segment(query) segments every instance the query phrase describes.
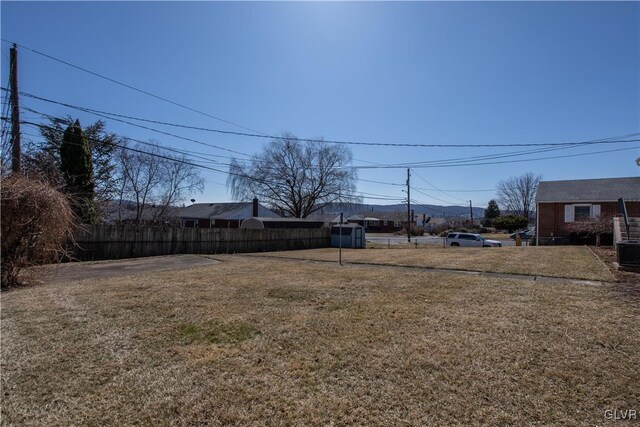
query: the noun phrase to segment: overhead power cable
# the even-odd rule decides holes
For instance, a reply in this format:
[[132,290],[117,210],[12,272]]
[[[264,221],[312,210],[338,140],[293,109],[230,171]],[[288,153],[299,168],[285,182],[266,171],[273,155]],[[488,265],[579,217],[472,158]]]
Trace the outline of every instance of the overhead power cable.
[[[421,194],[432,199],[438,200],[438,201],[452,205],[456,205],[458,203],[445,200],[439,198],[428,194],[415,188],[413,188],[412,189]],[[415,173],[415,171],[411,171],[414,173]]]
[[421,175],[415,171],[414,170],[414,175],[415,175],[422,180],[431,186],[437,191],[448,196],[461,201],[466,202],[466,200],[460,198],[446,193],[446,192],[438,188]]
[[[165,135],[195,143],[212,148],[213,148],[248,157],[251,155],[233,150],[213,144],[200,141],[192,138],[188,138],[183,136],[174,134],[149,127],[133,123],[117,118],[109,117],[105,114],[98,113],[91,111],[87,109],[80,109],[80,111],[85,111],[103,118],[106,118],[134,126],[140,128],[148,130]],[[39,114],[46,115],[46,113],[37,112]],[[35,110],[29,110],[35,113]],[[6,90],[5,88],[1,88],[2,90]]]
[[[406,187],[406,184],[395,183],[364,179],[362,178],[358,178],[359,181],[384,185],[395,186]],[[496,190],[494,189],[470,189],[466,190],[462,189],[448,189],[440,191],[457,192],[491,192]],[[430,191],[431,189],[422,188],[411,186],[412,189],[418,188],[417,189],[426,191]]]
[[260,134],[261,132],[221,118],[194,108],[185,105],[136,87],[87,69],[73,64],[69,62],[39,51],[21,44],[4,39],[1,40],[4,42],[14,44],[22,48],[52,60],[87,73],[108,81],[135,91],[173,105],[202,115],[243,129]]
[[[624,140],[618,140],[610,141],[611,137],[607,138],[573,142],[547,143],[519,143],[497,144],[430,144],[396,143],[365,142],[309,138],[287,137],[292,140],[302,142],[310,142],[352,145],[377,146],[441,148],[506,147],[546,147],[561,146],[565,147],[596,144],[601,144],[638,141],[638,139]],[[224,134],[259,138],[274,139],[279,138],[278,136],[259,133],[245,133],[173,123],[169,122],[149,119],[109,112],[79,106],[42,97],[25,92],[19,92],[24,96],[82,111],[139,121],[194,130]],[[632,133],[615,138],[622,138],[640,135],[640,133]],[[5,87],[1,90],[7,90]]]
[[[519,159],[503,161],[469,163],[424,165],[411,165],[411,170],[418,168],[422,169],[433,168],[440,168],[459,167],[470,166],[489,165],[511,163],[516,163],[563,158],[569,158],[593,155],[614,152],[634,150],[638,150],[638,147],[633,147],[631,148],[615,149],[568,155],[552,156],[524,159]],[[347,167],[354,169],[403,169],[407,167],[407,165],[385,165],[383,166],[353,166]]]
[[[189,150],[181,150],[159,144],[150,143],[150,142],[128,137],[125,137],[125,139],[146,145],[159,146],[169,151],[175,151],[181,153],[186,153],[226,159],[233,159],[233,157],[216,155],[214,154],[195,151]],[[54,116],[26,107],[21,107],[26,111],[32,112],[39,115],[44,118],[46,118],[57,121],[57,122],[66,123],[67,120]],[[215,160],[210,160],[220,164],[229,165]]]

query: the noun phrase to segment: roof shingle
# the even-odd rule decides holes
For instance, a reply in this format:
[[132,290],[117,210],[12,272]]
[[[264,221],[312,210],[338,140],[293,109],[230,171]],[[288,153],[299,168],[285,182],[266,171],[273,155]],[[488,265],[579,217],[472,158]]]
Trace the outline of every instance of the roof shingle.
[[625,177],[623,178],[613,178],[574,180],[556,181],[541,181],[538,186],[536,200],[539,203],[550,202],[599,202],[616,201],[620,198],[631,201],[640,201],[640,177]]

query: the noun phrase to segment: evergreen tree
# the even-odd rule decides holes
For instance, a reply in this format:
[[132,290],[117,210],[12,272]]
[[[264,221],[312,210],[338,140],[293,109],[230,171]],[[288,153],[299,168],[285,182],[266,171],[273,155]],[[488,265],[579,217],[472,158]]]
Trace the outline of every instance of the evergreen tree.
[[84,135],[79,121],[77,120],[65,130],[62,143],[60,147],[60,169],[65,180],[66,184],[66,191],[71,197],[71,202],[74,212],[82,223],[86,223],[91,224],[96,222],[96,211],[94,203],[95,187],[93,176],[92,157],[91,151],[87,140]]
[[497,202],[493,199],[491,200],[490,200],[487,207],[484,211],[484,218],[487,219],[492,220],[500,216],[501,213]]

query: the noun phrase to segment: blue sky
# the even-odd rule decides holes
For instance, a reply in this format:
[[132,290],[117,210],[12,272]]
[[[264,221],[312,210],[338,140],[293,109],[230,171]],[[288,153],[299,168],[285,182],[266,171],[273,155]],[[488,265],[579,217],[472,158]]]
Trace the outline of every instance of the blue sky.
[[[1,2],[1,37],[152,93],[262,133],[277,134],[288,131],[305,138],[392,143],[433,144],[499,144],[580,142],[640,132],[640,2],[451,2],[376,3],[120,2]],[[412,199],[420,203],[461,204],[473,199],[474,206],[486,206],[499,180],[530,171],[543,175],[545,180],[637,176],[640,171],[634,160],[640,155],[638,141],[567,149],[498,160],[514,160],[622,149],[630,150],[564,158],[501,164],[414,169]],[[56,62],[20,48],[20,90],[44,97],[95,109],[163,121],[240,132],[247,130],[171,105]],[[511,147],[444,148],[353,146],[354,165],[395,164],[507,153],[525,148]],[[259,152],[266,140],[167,128],[153,127],[250,155]],[[145,140],[155,139],[163,145],[224,156],[230,153],[107,120],[108,128],[124,136]],[[230,201],[224,173],[202,172],[207,181],[205,193],[192,196],[199,201]],[[366,197],[374,194],[403,199],[402,187],[361,181],[357,183],[366,203],[395,203]],[[359,169],[361,179],[400,184],[406,181],[406,168]],[[85,124],[98,119],[93,115],[23,97],[23,105],[52,115],[74,114]],[[9,43],[2,42],[2,83],[7,84]]]

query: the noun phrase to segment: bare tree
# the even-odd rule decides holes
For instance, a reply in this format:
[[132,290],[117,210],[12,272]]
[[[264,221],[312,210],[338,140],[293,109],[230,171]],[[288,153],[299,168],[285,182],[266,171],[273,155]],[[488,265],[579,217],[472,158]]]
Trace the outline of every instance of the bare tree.
[[122,149],[119,154],[119,167],[118,190],[119,194],[118,215],[121,221],[128,205],[133,205],[135,212],[133,220],[137,225],[143,222],[158,223],[168,218],[171,207],[183,200],[188,194],[204,191],[204,181],[195,166],[186,161],[185,156],[179,157],[170,153],[158,146],[138,145],[134,150]]
[[536,193],[538,184],[542,177],[541,175],[536,175],[531,172],[515,177],[511,177],[498,183],[497,190],[498,201],[504,210],[511,214],[525,217],[528,221],[535,203]]
[[354,200],[356,172],[346,166],[350,164],[352,159],[351,151],[345,146],[327,144],[323,142],[301,143],[290,133],[271,141],[261,154],[255,155],[245,164],[235,159],[231,163],[227,184],[235,200],[250,200],[255,197],[264,201],[281,214],[298,218],[303,218],[331,203],[349,202]]

